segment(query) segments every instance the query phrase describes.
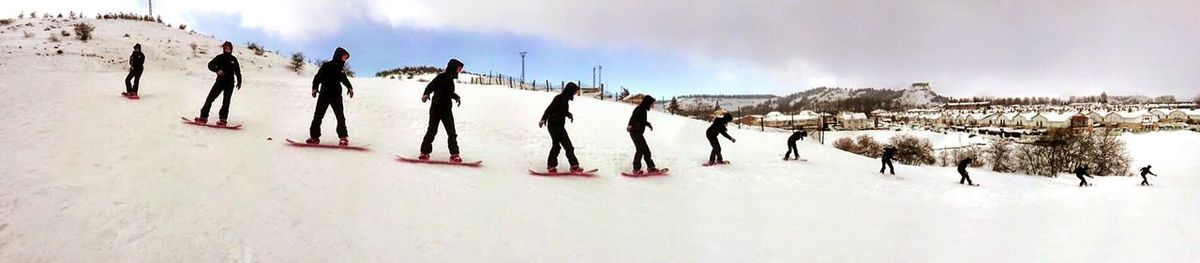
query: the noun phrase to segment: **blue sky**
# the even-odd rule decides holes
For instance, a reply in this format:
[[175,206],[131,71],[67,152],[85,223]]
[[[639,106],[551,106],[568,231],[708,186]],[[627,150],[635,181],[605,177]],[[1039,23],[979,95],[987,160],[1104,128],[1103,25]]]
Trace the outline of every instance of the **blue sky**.
[[527,51],[525,66],[526,80],[543,83],[548,79],[556,86],[562,81],[579,81],[586,86],[592,86],[592,66],[603,66],[602,77],[612,92],[623,86],[634,92],[640,92],[662,97],[693,94],[723,94],[770,93],[773,85],[764,80],[721,78],[717,68],[698,65],[690,59],[665,52],[630,47],[588,48],[541,37],[503,33],[486,33],[397,27],[369,21],[356,21],[345,24],[330,35],[300,38],[292,40],[268,31],[240,26],[241,19],[234,15],[204,14],[195,16],[195,29],[240,44],[252,41],[266,46],[270,50],[279,50],[286,55],[296,51],[303,52],[308,59],[327,59],[338,45],[347,49],[353,54],[349,65],[362,77],[369,77],[378,71],[397,67],[428,65],[443,67],[449,58],[457,58],[466,63],[468,71],[479,73],[495,72],[518,77],[521,71],[521,60],[518,51]]

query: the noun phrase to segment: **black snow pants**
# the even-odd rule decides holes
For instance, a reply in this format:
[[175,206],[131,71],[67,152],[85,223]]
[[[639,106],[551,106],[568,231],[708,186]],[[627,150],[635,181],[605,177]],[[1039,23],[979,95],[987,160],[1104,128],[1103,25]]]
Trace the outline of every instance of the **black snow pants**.
[[310,138],[319,138],[321,135],[321,125],[327,109],[332,108],[337,121],[337,126],[336,131],[339,138],[346,138],[348,135],[343,108],[343,99],[340,92],[335,91],[333,92],[323,92],[319,95],[310,128]]
[[550,123],[547,128],[552,140],[552,146],[548,155],[547,164],[548,167],[557,167],[558,163],[557,159],[561,149],[564,150],[570,166],[574,167],[580,165],[575,155],[573,145],[563,124]]
[[630,135],[633,142],[635,146],[636,152],[634,156],[633,165],[634,170],[640,170],[642,166],[640,162],[644,159],[646,164],[649,169],[655,169],[656,167],[651,157],[651,152],[642,133],[632,133],[631,131]]
[[451,110],[447,109],[431,109],[429,119],[428,126],[420,148],[421,154],[428,154],[432,152],[432,143],[438,131],[438,124],[441,123],[444,127],[448,136],[447,140],[449,152],[451,155],[455,155],[459,154],[459,147],[457,141],[457,135],[455,127],[453,114]]

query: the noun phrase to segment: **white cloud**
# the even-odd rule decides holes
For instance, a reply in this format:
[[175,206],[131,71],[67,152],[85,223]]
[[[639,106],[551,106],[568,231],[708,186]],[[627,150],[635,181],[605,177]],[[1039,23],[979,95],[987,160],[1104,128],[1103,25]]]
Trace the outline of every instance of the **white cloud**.
[[[1144,93],[1169,92],[1189,96],[1200,83],[1200,31],[1193,14],[1200,13],[1200,1],[1133,2],[1114,0],[1086,1],[879,1],[695,0],[691,1],[593,0],[438,0],[186,1],[178,0],[156,3],[164,18],[175,17],[187,21],[196,14],[213,13],[239,15],[242,26],[263,29],[288,39],[300,40],[327,36],[352,21],[361,19],[398,26],[494,33],[498,32],[538,36],[587,47],[632,47],[672,53],[699,61],[736,61],[765,71],[780,82],[846,86],[896,86],[919,80],[968,95],[986,90],[995,94],[1017,93],[1027,89],[1064,91],[1079,88]],[[142,1],[48,1],[10,3],[0,8],[2,12],[69,8],[83,11],[136,9]]]

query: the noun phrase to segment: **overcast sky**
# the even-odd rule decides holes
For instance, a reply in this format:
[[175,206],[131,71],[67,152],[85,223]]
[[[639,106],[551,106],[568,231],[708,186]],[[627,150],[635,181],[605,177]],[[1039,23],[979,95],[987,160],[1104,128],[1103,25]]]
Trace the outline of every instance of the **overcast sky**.
[[[673,64],[650,66],[691,68],[683,73],[713,83],[753,83],[726,88],[688,83],[687,87],[665,87],[677,94],[706,93],[762,93],[785,94],[817,86],[901,88],[918,81],[930,81],[937,92],[954,96],[992,95],[1003,96],[1109,94],[1169,94],[1190,98],[1200,95],[1200,20],[1200,1],[825,1],[699,0],[675,1],[617,0],[314,0],[306,1],[164,0],[155,2],[156,12],[168,20],[194,24],[203,15],[224,15],[236,20],[238,26],[289,42],[312,43],[336,36],[348,26],[370,24],[399,29],[477,34],[483,39],[516,36],[562,50],[581,50],[611,60],[644,53],[667,57]],[[145,1],[98,0],[11,1],[0,7],[3,16],[12,16],[21,11],[77,10],[87,12],[145,10]],[[631,86],[653,82],[650,75],[621,80]]]

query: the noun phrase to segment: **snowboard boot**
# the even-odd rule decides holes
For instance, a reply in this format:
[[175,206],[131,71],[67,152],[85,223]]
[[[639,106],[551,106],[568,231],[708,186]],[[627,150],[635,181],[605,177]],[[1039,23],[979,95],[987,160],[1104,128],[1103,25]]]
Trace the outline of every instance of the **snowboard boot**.
[[570,170],[571,173],[580,173],[584,171],[582,168],[576,165],[571,167]]
[[349,146],[348,137],[341,137],[338,145],[341,146],[346,147],[344,146]]
[[547,173],[554,174],[558,173],[557,168],[555,167],[548,167],[547,169]]
[[648,171],[649,174],[654,174],[661,173],[660,169],[654,168],[649,168]]
[[219,119],[216,123],[217,126],[226,127],[228,123],[226,119]]
[[457,154],[453,154],[450,158],[450,162],[455,163],[462,163],[463,161],[461,157]]
[[310,138],[305,141],[308,144],[319,144],[319,142],[320,142],[318,138]]
[[633,175],[638,176],[645,175],[646,172],[644,172],[640,169],[634,169],[632,173]]
[[207,124],[207,119],[205,118],[197,117],[193,119],[194,122],[202,124]]
[[430,159],[429,154],[428,154],[423,153],[418,156],[418,159],[424,161],[428,161]]

